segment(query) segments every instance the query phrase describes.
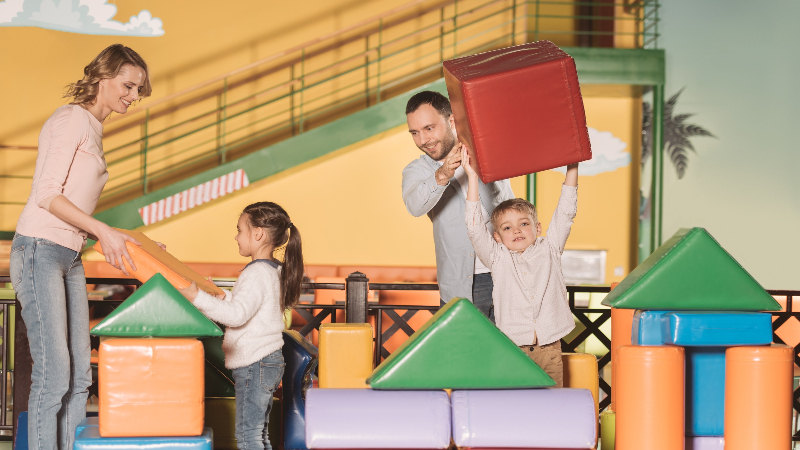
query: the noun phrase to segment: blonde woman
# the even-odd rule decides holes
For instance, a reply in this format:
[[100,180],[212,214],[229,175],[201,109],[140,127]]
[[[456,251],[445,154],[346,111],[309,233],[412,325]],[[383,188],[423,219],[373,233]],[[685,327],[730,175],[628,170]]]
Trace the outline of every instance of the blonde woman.
[[30,196],[18,221],[11,251],[10,272],[13,286],[22,307],[21,314],[26,326],[33,363],[31,389],[28,406],[29,450],[71,450],[76,426],[86,416],[86,404],[91,381],[88,301],[85,276],[80,254],[88,236],[101,242],[108,262],[126,273],[123,257],[135,268],[125,246],[126,241],[138,242],[91,217],[108,177],[102,144],[103,122],[112,111],[124,115],[133,102],[150,95],[151,89],[146,63],[136,52],[118,43],[103,50],[84,70],[83,79],[68,86],[65,97],[72,99],[71,103],[61,107],[45,122],[39,137],[38,153]]

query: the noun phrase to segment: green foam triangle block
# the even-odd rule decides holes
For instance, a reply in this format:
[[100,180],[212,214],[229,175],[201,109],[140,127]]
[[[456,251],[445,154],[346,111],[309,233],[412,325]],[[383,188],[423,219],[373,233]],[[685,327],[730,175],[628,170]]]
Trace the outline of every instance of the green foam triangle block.
[[377,367],[367,381],[372,389],[509,389],[547,387],[555,385],[554,381],[476,308],[468,299],[452,299],[403,344]]
[[219,336],[223,334],[219,327],[207,318],[161,275],[157,273],[103,320],[91,330],[91,334],[98,336],[129,337],[206,337]]
[[739,311],[780,311],[780,306],[742,266],[703,228],[682,228],[636,268],[601,301],[603,305],[625,309],[660,310],[716,310]]

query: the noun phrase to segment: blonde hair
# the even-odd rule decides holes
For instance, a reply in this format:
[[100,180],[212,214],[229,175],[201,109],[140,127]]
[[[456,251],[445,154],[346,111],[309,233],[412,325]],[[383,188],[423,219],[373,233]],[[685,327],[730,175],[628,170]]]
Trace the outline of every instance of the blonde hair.
[[139,88],[139,99],[149,96],[152,92],[147,65],[141,56],[133,50],[121,44],[115,44],[106,48],[88,65],[84,69],[84,78],[66,86],[65,98],[72,98],[71,104],[82,105],[90,105],[95,103],[99,88],[99,82],[103,79],[110,79],[116,77],[120,72],[123,66],[128,65],[141,68],[145,73],[145,80]]
[[529,215],[533,220],[534,224],[538,223],[538,220],[535,206],[526,200],[519,198],[507,200],[499,204],[493,211],[490,218],[492,224],[495,231],[498,231],[499,224],[498,222],[504,213],[510,210],[515,210],[523,214]]

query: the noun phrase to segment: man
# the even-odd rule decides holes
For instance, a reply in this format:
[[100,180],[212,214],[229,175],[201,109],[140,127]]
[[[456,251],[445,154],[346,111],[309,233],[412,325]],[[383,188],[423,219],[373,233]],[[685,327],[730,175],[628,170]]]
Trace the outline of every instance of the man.
[[[467,176],[461,165],[461,144],[457,141],[454,121],[449,100],[438,92],[424,91],[413,96],[407,104],[406,111],[408,128],[416,145],[424,154],[406,166],[403,172],[402,189],[404,202],[409,212],[416,217],[426,214],[432,220],[437,264],[437,276],[442,304],[456,297],[467,298],[494,323],[491,273],[476,257],[467,233],[464,217],[467,188]],[[496,206],[504,200],[515,198],[507,179],[486,184],[479,182],[479,189],[482,206],[485,210],[483,216],[491,233],[491,224],[488,219]]]

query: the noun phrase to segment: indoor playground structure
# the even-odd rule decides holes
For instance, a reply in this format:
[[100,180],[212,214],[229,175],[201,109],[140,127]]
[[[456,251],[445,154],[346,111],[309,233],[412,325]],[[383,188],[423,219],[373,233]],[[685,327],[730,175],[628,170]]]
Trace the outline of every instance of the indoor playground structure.
[[[226,74],[157,72],[174,90],[128,115],[109,119],[102,162],[111,175],[94,217],[142,243],[125,245],[137,269],[122,258],[127,277],[104,261],[103,245],[90,242],[83,251],[91,313],[93,383],[88,414],[74,433],[74,450],[237,450],[235,381],[222,349],[224,326],[214,323],[180,293],[192,284],[214,296],[232,288],[244,265],[231,240],[243,203],[278,201],[293,217],[284,231],[302,229],[305,272],[298,304],[283,311],[283,375],[268,414],[268,438],[274,450],[787,450],[800,438],[800,312],[791,303],[800,291],[766,291],[757,265],[746,270],[732,255],[746,261],[707,219],[664,224],[665,154],[680,179],[685,175],[692,137],[717,138],[676,108],[679,92],[666,100],[666,50],[658,47],[660,3],[656,1],[408,0],[372,18],[342,27],[300,45],[285,47],[310,12],[271,35],[278,53],[239,66]],[[546,234],[549,215],[557,213],[564,166],[580,164],[580,200],[570,247],[548,249],[575,278],[558,280],[574,316],[576,329],[562,340],[563,388],[466,298],[440,299],[437,269],[421,262],[437,261],[440,242],[429,239],[435,206],[416,215],[400,195],[402,168],[420,154],[407,136],[406,101],[423,90],[448,96],[456,139],[465,145],[483,188],[506,179],[516,196],[533,203]],[[10,278],[0,265],[1,337],[0,430],[14,437],[14,450],[28,450],[27,397],[32,361]],[[438,170],[423,188],[457,197],[458,175],[440,183]],[[219,49],[213,58],[194,52],[190,57],[210,66],[239,59]],[[339,9],[378,8],[373,3],[332,0]],[[262,51],[254,35],[241,34],[236,43],[247,42],[253,55]],[[233,21],[221,11],[202,11],[222,27]],[[157,19],[158,28],[139,28],[170,35],[174,21]],[[314,14],[330,16],[328,9],[299,3],[287,9],[315,9]],[[0,27],[24,22],[4,21],[9,1],[0,1]],[[14,231],[0,231],[0,253],[14,235]],[[208,78],[192,88],[181,83]],[[663,241],[662,229],[678,232]],[[272,254],[282,262],[284,247]]]

